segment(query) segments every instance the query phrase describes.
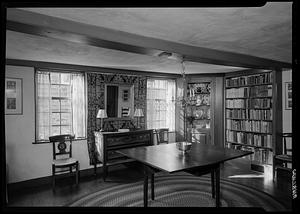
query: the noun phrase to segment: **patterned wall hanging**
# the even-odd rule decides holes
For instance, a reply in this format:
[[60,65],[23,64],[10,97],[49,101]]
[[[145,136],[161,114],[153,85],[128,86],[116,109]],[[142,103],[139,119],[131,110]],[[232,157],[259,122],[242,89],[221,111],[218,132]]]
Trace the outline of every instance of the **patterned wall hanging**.
[[[100,130],[100,123],[96,120],[97,111],[101,108],[105,108],[105,84],[123,84],[134,85],[134,108],[137,108],[137,106],[143,110],[145,117],[146,115],[146,77],[138,76],[134,75],[114,74],[92,73],[87,73],[87,86],[88,108],[87,138],[88,148],[90,160],[90,164],[93,165],[95,162],[94,149],[95,151],[94,144],[95,146],[94,131]],[[124,120],[122,118],[114,120],[104,120],[104,131],[115,131],[118,129],[130,129],[134,128],[136,124],[136,120]],[[140,122],[140,126],[145,129],[145,119],[141,118]]]

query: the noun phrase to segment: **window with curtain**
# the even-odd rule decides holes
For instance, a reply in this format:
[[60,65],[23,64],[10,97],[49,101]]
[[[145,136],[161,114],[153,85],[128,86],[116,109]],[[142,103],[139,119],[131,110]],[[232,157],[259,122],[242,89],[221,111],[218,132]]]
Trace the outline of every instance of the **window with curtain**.
[[152,129],[165,128],[169,128],[169,131],[175,131],[175,80],[166,80],[149,78],[147,81],[147,128]]
[[49,136],[65,134],[74,134],[76,139],[85,138],[86,136],[86,115],[85,92],[85,85],[84,74],[80,73],[55,72],[46,71],[37,69],[36,74],[36,141],[49,141]]

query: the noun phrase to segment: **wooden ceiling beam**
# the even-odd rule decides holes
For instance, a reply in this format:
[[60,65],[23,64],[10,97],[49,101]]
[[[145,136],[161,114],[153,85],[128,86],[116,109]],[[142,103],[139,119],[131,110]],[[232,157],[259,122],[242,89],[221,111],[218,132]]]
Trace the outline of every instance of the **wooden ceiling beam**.
[[152,56],[157,56],[163,52],[174,53],[183,56],[185,60],[195,62],[229,66],[262,69],[289,68],[293,67],[291,63],[282,62],[246,55],[200,47],[192,46],[164,40],[137,35],[97,26],[89,25],[72,21],[40,14],[13,8],[8,8],[7,15],[6,29],[9,30],[39,36],[64,40],[69,42],[73,42],[104,48],[138,54],[142,54]]

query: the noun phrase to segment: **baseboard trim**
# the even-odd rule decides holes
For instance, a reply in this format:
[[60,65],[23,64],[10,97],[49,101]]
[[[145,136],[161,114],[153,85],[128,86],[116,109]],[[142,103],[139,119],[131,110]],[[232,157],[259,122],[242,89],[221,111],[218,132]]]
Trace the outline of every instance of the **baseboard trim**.
[[[9,192],[14,191],[14,192],[26,188],[32,188],[34,187],[47,185],[51,185],[52,181],[52,176],[48,176],[44,177],[33,179],[28,180],[14,183],[10,183],[8,184],[8,188]],[[83,170],[80,170],[79,174],[80,178],[82,178],[88,176],[95,176],[94,171],[94,167],[86,169]],[[97,167],[97,174],[99,174],[99,168],[102,168],[102,166],[98,166],[100,167]],[[63,176],[65,175],[60,175]]]

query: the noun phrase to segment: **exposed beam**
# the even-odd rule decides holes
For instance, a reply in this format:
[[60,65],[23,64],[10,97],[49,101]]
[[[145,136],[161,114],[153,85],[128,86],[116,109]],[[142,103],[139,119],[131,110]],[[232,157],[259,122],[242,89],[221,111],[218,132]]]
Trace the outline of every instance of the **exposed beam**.
[[157,56],[164,51],[178,54],[184,56],[185,60],[189,61],[212,64],[230,66],[262,69],[287,68],[291,68],[293,64],[241,54],[234,53],[187,45],[169,41],[132,34],[102,27],[89,25],[68,20],[35,13],[17,9],[10,8],[7,12],[7,18],[6,29],[23,33],[52,38],[89,45],[133,53],[153,56]]
[[104,73],[126,74],[131,75],[136,75],[152,77],[171,78],[182,78],[181,74],[165,73],[160,72],[144,71],[140,71],[124,69],[119,69],[103,67],[92,66],[80,65],[69,64],[40,61],[23,60],[17,59],[6,59],[6,65],[17,66],[21,66],[36,67],[54,69],[61,69],[79,71],[87,72]]

